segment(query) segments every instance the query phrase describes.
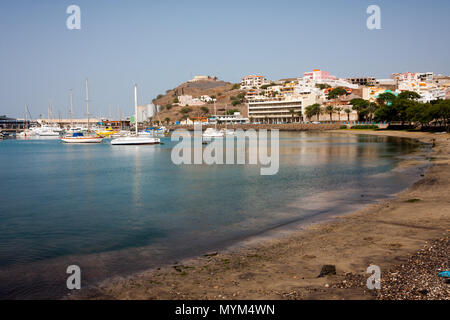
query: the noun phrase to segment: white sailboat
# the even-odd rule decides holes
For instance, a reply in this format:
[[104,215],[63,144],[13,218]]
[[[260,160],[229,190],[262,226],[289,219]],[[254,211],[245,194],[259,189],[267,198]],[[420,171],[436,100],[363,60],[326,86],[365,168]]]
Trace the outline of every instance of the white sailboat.
[[203,134],[202,133],[203,140],[208,141],[209,141],[213,138],[219,138],[224,136],[224,133],[221,131],[217,130],[217,124],[216,105],[214,100],[214,113],[216,117],[215,124],[214,128],[207,128]]
[[[73,132],[71,135],[67,136],[61,138],[61,141],[65,143],[77,144],[96,143],[101,143],[103,139],[102,137],[89,135],[90,130],[89,115],[89,110],[88,87],[88,79],[86,79],[86,105],[87,109],[88,125],[88,135],[86,136],[81,132]],[[71,96],[70,100],[71,106],[71,118],[73,113],[72,111],[73,109],[72,102],[72,90],[71,92]],[[72,124],[72,129],[73,127],[73,120],[71,120]]]
[[[21,132],[17,134],[17,137],[21,137],[24,138],[32,136],[35,136],[35,131],[30,129],[31,128],[23,128],[25,129]],[[28,120],[29,123],[31,120],[31,114],[29,120],[27,119],[27,115],[29,112],[27,104],[25,107],[24,120],[24,126],[26,126]]]
[[137,86],[135,83],[134,87],[135,101],[135,113],[134,117],[135,123],[135,135],[131,135],[123,137],[115,138],[111,141],[111,145],[140,145],[159,144],[160,142],[160,138],[139,135],[138,129],[137,112]]

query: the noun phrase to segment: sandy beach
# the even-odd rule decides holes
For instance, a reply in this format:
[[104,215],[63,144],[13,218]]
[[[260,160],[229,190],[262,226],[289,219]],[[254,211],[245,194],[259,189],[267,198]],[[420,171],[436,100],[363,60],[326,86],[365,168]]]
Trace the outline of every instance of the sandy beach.
[[[222,252],[212,252],[206,255],[178,262],[173,265],[147,271],[128,277],[113,279],[69,297],[71,299],[315,299],[450,299],[450,285],[436,274],[449,266],[448,249],[450,225],[450,200],[448,196],[450,189],[450,138],[449,134],[440,134],[399,131],[372,131],[334,130],[343,134],[369,134],[411,138],[433,146],[432,151],[424,155],[428,160],[410,158],[402,162],[402,166],[430,165],[423,177],[411,187],[388,200],[367,206],[359,210],[307,228],[296,230],[280,237],[255,239],[248,245]],[[366,287],[367,267],[373,263],[381,268],[381,290],[370,290]],[[323,265],[335,265],[336,274],[318,277]]]

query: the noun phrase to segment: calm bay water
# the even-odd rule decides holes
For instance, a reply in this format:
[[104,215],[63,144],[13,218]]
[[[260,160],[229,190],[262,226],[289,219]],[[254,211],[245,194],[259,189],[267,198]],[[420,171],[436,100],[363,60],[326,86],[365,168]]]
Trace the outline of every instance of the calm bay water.
[[280,172],[273,176],[260,176],[259,166],[239,165],[213,165],[177,166],[171,163],[171,150],[175,143],[166,138],[161,146],[111,146],[107,142],[100,145],[65,145],[56,140],[7,140],[0,142],[1,176],[0,215],[0,298],[56,298],[66,294],[66,267],[72,264],[81,266],[83,286],[119,275],[124,275],[156,266],[175,262],[181,258],[200,254],[208,250],[220,248],[244,238],[293,222],[303,223],[320,220],[330,214],[343,213],[359,205],[383,198],[408,186],[417,176],[392,170],[401,156],[415,150],[418,146],[404,140],[394,138],[332,133],[291,133],[281,132],[280,137]]

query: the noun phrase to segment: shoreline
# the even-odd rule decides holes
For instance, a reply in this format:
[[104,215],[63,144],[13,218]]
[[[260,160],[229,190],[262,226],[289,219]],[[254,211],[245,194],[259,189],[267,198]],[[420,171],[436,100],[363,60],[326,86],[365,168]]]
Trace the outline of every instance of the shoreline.
[[[427,169],[424,177],[408,188],[390,199],[366,206],[359,210],[302,228],[290,231],[288,235],[272,239],[256,239],[249,247],[183,260],[180,264],[145,271],[134,275],[110,280],[67,298],[72,299],[375,299],[376,295],[363,286],[338,285],[351,276],[367,279],[365,271],[370,264],[380,265],[382,273],[404,262],[428,241],[445,235],[450,225],[449,203],[445,198],[449,185],[448,169],[450,144],[447,135],[416,132],[333,130],[340,133],[380,135],[414,139],[435,145],[429,158],[433,165]],[[336,265],[337,275],[317,278],[324,264]],[[403,165],[418,163],[414,160],[402,160]]]

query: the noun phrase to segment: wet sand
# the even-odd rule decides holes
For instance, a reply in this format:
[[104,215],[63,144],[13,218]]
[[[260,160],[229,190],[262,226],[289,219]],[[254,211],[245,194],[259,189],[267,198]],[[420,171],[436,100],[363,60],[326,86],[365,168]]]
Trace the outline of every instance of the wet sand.
[[[132,276],[105,281],[95,288],[85,289],[68,299],[372,299],[389,297],[387,290],[394,290],[394,286],[388,286],[396,269],[409,264],[416,253],[433,240],[448,237],[450,226],[450,201],[449,195],[450,171],[450,135],[414,132],[335,130],[343,134],[369,134],[413,138],[434,146],[432,152],[426,154],[427,161],[413,158],[402,161],[401,166],[413,166],[431,164],[422,178],[408,189],[385,201],[369,205],[358,211],[337,217],[330,221],[312,225],[307,228],[300,228],[280,237],[250,239],[245,245],[223,252],[213,252],[208,255],[181,261],[173,265],[147,271]],[[365,271],[371,263],[381,267],[381,279],[386,278],[386,288],[382,293],[367,289],[364,282],[369,276]],[[337,274],[318,278],[323,265],[335,265]],[[449,299],[448,290],[441,293],[443,287],[429,289],[441,299]],[[438,271],[429,270],[431,276]],[[443,261],[440,265],[444,266],[449,261]],[[397,294],[394,299],[402,299]]]

